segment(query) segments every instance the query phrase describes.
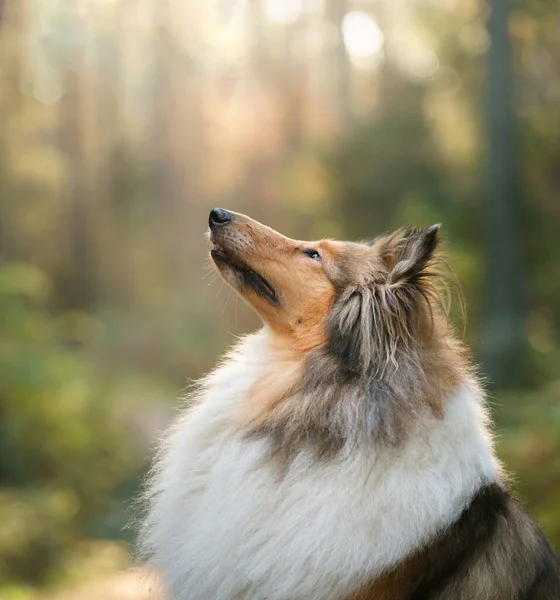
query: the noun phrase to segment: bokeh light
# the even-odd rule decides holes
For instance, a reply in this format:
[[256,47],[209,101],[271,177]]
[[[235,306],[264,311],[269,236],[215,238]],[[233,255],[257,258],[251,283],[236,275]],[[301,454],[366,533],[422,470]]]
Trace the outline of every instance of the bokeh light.
[[265,13],[268,19],[278,24],[287,24],[296,21],[302,11],[302,0],[265,0],[264,5]]
[[366,13],[361,11],[351,11],[346,14],[342,21],[342,32],[344,43],[350,56],[359,59],[367,58],[372,56],[379,52],[383,47],[384,37],[380,29],[374,19]]

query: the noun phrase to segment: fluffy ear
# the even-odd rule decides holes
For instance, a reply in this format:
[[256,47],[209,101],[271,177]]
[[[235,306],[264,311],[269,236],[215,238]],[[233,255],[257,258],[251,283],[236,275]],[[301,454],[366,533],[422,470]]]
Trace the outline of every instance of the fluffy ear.
[[328,350],[344,363],[351,372],[385,373],[389,363],[397,368],[403,353],[416,339],[417,316],[420,303],[428,300],[426,278],[433,274],[430,268],[438,242],[439,224],[424,229],[410,228],[401,229],[376,241],[382,265],[381,272],[372,274],[371,283],[357,286],[350,286],[341,293],[334,304],[327,327],[329,335]]
[[385,239],[381,255],[387,267],[388,273],[387,284],[394,285],[413,283],[423,276],[428,274],[425,271],[433,257],[439,241],[440,224],[436,224],[423,229],[412,227],[399,230]]

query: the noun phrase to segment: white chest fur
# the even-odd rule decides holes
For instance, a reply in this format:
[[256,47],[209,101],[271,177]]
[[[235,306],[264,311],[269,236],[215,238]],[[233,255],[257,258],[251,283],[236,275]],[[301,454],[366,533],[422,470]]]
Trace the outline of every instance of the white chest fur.
[[443,420],[426,415],[418,423],[407,444],[399,448],[381,448],[317,464],[311,456],[300,455],[283,477],[266,459],[265,440],[247,440],[237,428],[233,414],[266,361],[266,341],[262,335],[245,341],[236,355],[209,378],[198,405],[176,423],[161,453],[154,474],[150,493],[151,511],[146,524],[144,546],[154,565],[162,574],[172,600],[336,600],[404,557],[456,518],[482,483],[495,479],[497,470],[476,389],[466,384],[448,404]]

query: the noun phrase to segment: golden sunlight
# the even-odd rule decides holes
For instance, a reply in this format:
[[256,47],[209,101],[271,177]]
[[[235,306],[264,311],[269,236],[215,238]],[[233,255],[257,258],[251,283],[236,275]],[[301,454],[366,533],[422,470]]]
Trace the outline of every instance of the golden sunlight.
[[345,14],[342,24],[342,32],[344,43],[351,58],[360,59],[371,57],[381,51],[384,43],[384,37],[376,22],[371,16],[364,12],[360,11],[352,11]]
[[302,0],[265,0],[264,5],[265,14],[269,20],[279,24],[287,24],[296,21],[302,12]]

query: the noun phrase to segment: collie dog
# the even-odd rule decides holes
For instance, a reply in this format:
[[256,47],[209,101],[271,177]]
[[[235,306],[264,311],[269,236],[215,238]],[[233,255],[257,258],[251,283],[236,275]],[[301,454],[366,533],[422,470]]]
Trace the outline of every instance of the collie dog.
[[366,244],[322,240],[314,243],[294,241],[241,214],[215,208],[210,215],[211,260],[226,282],[252,306],[265,324],[260,331],[243,339],[202,383],[165,437],[146,489],[147,512],[141,530],[141,550],[148,561],[161,575],[170,600],[547,600],[560,599],[560,571],[557,559],[539,528],[513,496],[493,450],[483,393],[465,351],[450,329],[439,291],[443,260],[438,254],[439,227],[401,229]]

